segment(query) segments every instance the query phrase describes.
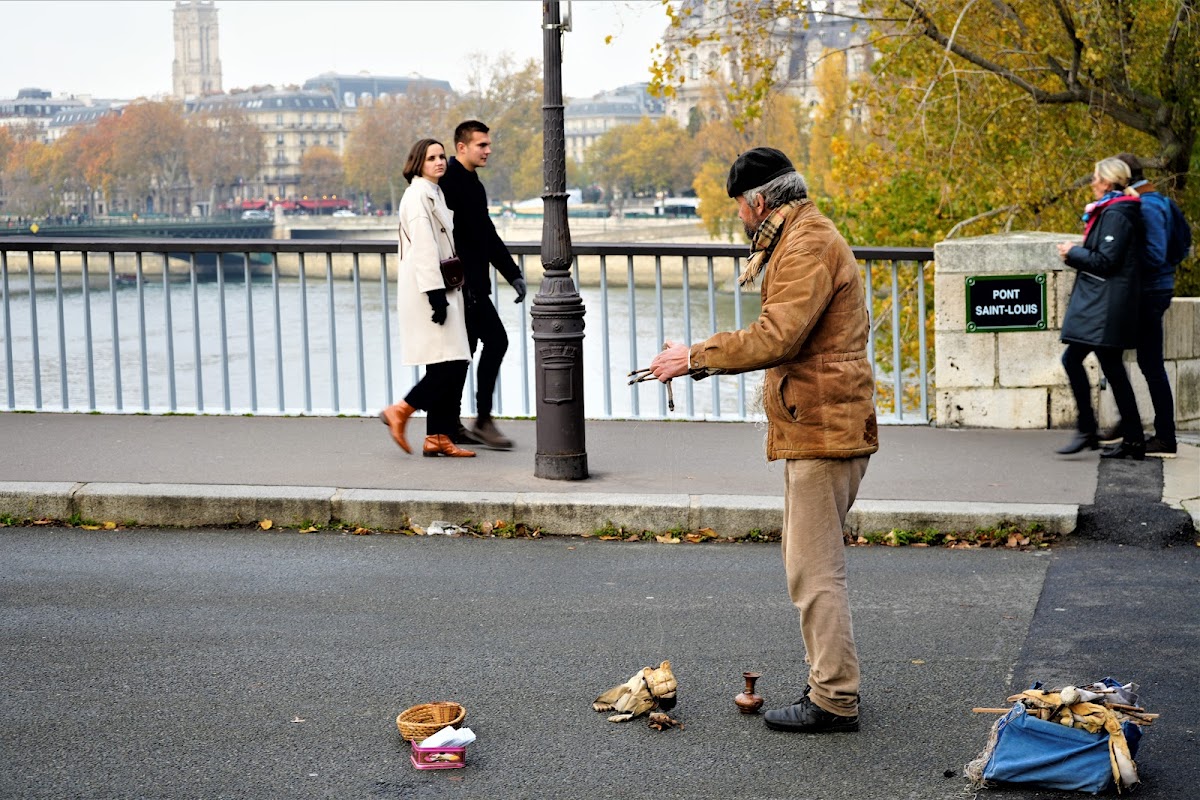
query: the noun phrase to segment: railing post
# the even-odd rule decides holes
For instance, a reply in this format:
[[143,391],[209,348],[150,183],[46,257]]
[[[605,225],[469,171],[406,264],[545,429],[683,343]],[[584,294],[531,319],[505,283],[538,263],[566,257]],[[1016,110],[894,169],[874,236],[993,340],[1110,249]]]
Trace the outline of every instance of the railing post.
[[545,0],[543,7],[544,77],[544,98],[543,113],[545,194],[542,245],[543,280],[531,308],[537,394],[535,477],[574,481],[588,477],[584,424],[583,355],[584,306],[569,272],[572,260],[567,214],[564,122],[561,79],[561,25],[558,0]]

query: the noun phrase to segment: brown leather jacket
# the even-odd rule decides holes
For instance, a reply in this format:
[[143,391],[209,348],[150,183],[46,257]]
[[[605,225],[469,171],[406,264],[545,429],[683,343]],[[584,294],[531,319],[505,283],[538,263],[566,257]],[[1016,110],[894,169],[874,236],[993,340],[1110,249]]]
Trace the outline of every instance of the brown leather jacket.
[[762,313],[751,326],[737,331],[719,333],[689,348],[693,377],[764,369],[763,402],[768,424],[767,459],[850,458],[868,455],[878,450],[878,435],[874,404],[874,377],[866,350],[869,332],[869,321],[862,279],[850,247],[828,219],[810,201],[798,207],[786,222],[761,276]]

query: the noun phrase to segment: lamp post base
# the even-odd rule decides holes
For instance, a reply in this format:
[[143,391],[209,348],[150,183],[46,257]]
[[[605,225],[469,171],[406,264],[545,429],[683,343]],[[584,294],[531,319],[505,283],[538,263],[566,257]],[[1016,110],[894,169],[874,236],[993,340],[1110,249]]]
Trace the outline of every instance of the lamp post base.
[[534,474],[537,478],[557,480],[580,480],[588,478],[587,459],[586,453],[577,454],[555,455],[537,454],[535,458],[535,467]]

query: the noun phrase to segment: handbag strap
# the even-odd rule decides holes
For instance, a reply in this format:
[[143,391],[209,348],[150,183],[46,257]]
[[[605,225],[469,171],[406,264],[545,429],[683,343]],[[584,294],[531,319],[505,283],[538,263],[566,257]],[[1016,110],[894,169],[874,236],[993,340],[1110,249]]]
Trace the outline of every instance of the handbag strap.
[[[437,238],[437,234],[433,224],[433,217],[438,217],[440,223],[442,221],[436,210],[436,204],[431,208],[430,225],[434,235],[435,243]],[[454,237],[447,232],[443,221],[442,233],[446,235],[451,247],[452,257],[457,257],[453,238]]]

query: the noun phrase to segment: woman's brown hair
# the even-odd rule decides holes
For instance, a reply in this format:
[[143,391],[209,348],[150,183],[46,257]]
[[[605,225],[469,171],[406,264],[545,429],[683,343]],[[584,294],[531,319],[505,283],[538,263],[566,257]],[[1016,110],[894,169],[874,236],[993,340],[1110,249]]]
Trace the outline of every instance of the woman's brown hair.
[[421,175],[423,164],[430,146],[434,145],[443,146],[440,141],[430,138],[422,138],[415,143],[409,153],[403,169],[403,176],[410,184],[414,177]]

